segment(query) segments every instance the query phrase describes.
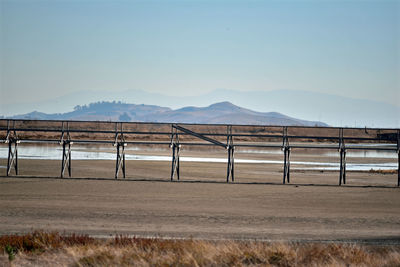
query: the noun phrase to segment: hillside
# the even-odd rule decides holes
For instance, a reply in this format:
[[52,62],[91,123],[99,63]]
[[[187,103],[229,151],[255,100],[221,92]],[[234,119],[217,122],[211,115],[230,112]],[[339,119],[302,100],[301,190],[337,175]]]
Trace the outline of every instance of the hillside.
[[126,103],[140,103],[180,109],[185,106],[205,107],[217,102],[228,101],[242,107],[262,112],[277,111],[291,117],[314,121],[322,121],[332,126],[343,126],[400,128],[400,106],[396,105],[363,99],[357,99],[341,96],[306,91],[286,90],[264,91],[239,91],[224,89],[219,89],[198,95],[175,96],[132,89],[124,91],[81,91],[46,100],[20,103],[10,103],[8,100],[0,105],[0,117],[13,116],[17,114],[24,114],[36,110],[50,114],[57,112],[68,113],[77,105],[83,105],[100,101],[122,101]]
[[150,122],[165,122],[188,123],[204,123],[227,124],[283,125],[316,126],[327,126],[327,124],[316,121],[308,121],[290,117],[276,112],[258,112],[237,106],[229,102],[222,102],[211,105],[207,107],[194,107],[192,106],[174,110],[166,107],[162,107],[154,105],[144,105],[128,104],[120,102],[96,102],[88,105],[76,106],[73,111],[65,113],[48,114],[35,111],[30,113],[14,116],[9,118],[16,119],[32,119],[55,120],[69,120],[112,121],[127,121]]

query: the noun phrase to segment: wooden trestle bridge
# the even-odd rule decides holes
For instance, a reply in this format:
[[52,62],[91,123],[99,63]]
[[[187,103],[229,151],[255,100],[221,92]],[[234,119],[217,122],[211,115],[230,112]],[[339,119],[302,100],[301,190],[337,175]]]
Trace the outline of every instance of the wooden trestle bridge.
[[18,144],[23,143],[56,143],[62,146],[62,157],[60,176],[64,177],[67,170],[70,178],[72,164],[71,151],[73,143],[84,144],[113,144],[116,148],[115,180],[121,171],[124,178],[126,177],[125,150],[126,145],[169,145],[172,153],[170,180],[180,179],[180,152],[181,146],[216,146],[227,150],[227,169],[226,182],[234,181],[234,153],[236,147],[263,148],[278,148],[283,150],[283,184],[290,183],[290,161],[291,151],[297,149],[314,149],[337,150],[340,157],[339,185],[346,184],[346,152],[350,150],[360,150],[391,151],[398,156],[398,172],[397,186],[400,186],[400,129],[316,127],[288,126],[232,125],[210,124],[162,123],[127,122],[52,121],[36,120],[13,120],[1,119],[0,124],[0,141],[8,145],[7,176],[14,170],[18,176]]

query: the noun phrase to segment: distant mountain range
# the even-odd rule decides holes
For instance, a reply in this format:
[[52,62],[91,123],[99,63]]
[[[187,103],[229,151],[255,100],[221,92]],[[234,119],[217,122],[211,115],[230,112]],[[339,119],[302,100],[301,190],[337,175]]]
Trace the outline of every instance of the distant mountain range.
[[293,118],[276,112],[258,112],[237,106],[229,102],[222,102],[211,105],[207,107],[197,107],[191,106],[174,110],[170,108],[153,105],[143,105],[129,104],[113,101],[115,102],[98,102],[87,105],[80,106],[76,106],[73,111],[65,113],[49,114],[38,112],[37,111],[21,115],[12,116],[13,119],[34,119],[57,120],[70,120],[121,121],[154,122],[196,123],[229,124],[273,125],[285,125],[290,126],[294,125],[305,126],[328,126],[327,124],[317,121],[310,121]]
[[52,99],[45,99],[39,102],[21,103],[5,103],[0,105],[0,116],[10,116],[27,113],[36,110],[46,113],[68,113],[77,105],[83,105],[100,101],[121,101],[125,103],[140,103],[178,109],[188,106],[208,106],[217,102],[228,101],[241,107],[262,112],[276,111],[291,117],[314,121],[322,121],[332,126],[385,127],[400,128],[400,98],[398,101],[399,105],[393,105],[376,101],[352,98],[315,92],[291,90],[259,91],[249,91],[245,92],[225,89],[219,89],[196,96],[173,96],[140,90],[112,91],[80,91]]

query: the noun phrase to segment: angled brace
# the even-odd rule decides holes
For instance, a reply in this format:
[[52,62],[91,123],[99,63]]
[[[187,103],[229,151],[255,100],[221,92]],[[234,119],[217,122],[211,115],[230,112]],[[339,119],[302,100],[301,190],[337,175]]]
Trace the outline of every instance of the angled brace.
[[[232,181],[234,181],[234,155],[233,157],[234,151],[233,140],[231,132],[232,132],[232,127],[228,125],[227,144],[225,144],[217,140],[210,138],[205,135],[194,132],[186,128],[180,126],[176,124],[172,124],[171,141],[171,146],[173,150],[172,168],[171,173],[171,180],[173,179],[175,167],[179,175],[179,145],[179,139],[174,136],[178,135],[177,131],[180,131],[211,143],[218,146],[222,147],[228,150],[228,159],[227,178],[227,182],[229,182],[229,177],[232,177]],[[175,128],[175,133],[174,131]]]

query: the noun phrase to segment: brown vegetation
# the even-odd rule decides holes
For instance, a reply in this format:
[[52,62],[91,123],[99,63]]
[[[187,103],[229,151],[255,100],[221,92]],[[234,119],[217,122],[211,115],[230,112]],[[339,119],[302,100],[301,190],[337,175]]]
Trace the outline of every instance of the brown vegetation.
[[387,174],[396,174],[399,172],[396,170],[379,170],[371,169],[367,172],[372,173]]
[[[89,139],[92,140],[103,140],[112,141],[115,136],[115,127],[118,126],[118,130],[120,130],[121,125],[114,122],[98,121],[71,121],[69,124],[69,129],[76,130],[110,131],[110,133],[71,133],[71,138],[75,140]],[[62,122],[58,121],[19,120],[15,122],[15,129],[46,129],[51,131],[46,132],[22,131],[17,131],[17,137],[27,139],[50,139],[59,140],[61,136]],[[163,132],[168,134],[155,135],[141,134],[125,134],[126,141],[170,141],[171,124],[166,124],[125,122],[123,125],[123,130],[133,132]],[[308,127],[288,127],[288,135],[338,137],[340,131],[336,128],[330,128],[324,127],[320,128]],[[236,125],[232,128],[233,133],[240,134],[282,135],[283,126],[246,126]],[[355,129],[349,128],[344,130],[344,137],[353,137],[376,138],[382,134],[395,134],[395,130],[363,129]],[[187,125],[186,127],[196,132],[217,134],[227,134],[227,128],[223,125]],[[235,141],[240,142],[281,142],[281,138],[251,137],[235,137]],[[4,139],[6,135],[7,124],[7,120],[1,119],[0,125],[0,139]],[[182,141],[199,141],[194,137],[181,135]],[[295,141],[310,142],[314,142],[317,140],[306,138],[302,138]],[[213,137],[222,141],[226,141],[226,137]],[[333,140],[319,140],[325,142],[337,142]],[[387,143],[388,140],[383,139],[378,142]],[[61,132],[55,132],[50,130],[56,130]],[[65,123],[64,129],[68,128]],[[14,126],[12,121],[10,127]]]
[[261,266],[400,266],[400,247],[396,246],[384,247],[353,244],[331,243],[278,243],[251,241],[216,241],[194,240],[178,240],[151,238],[142,238],[123,236],[118,236],[108,239],[95,239],[85,235],[51,233],[37,231],[23,235],[6,235],[0,237],[0,248],[3,252],[0,257],[0,263],[6,265],[9,260],[13,266],[27,266],[34,265],[49,266],[53,265],[62,266]]

